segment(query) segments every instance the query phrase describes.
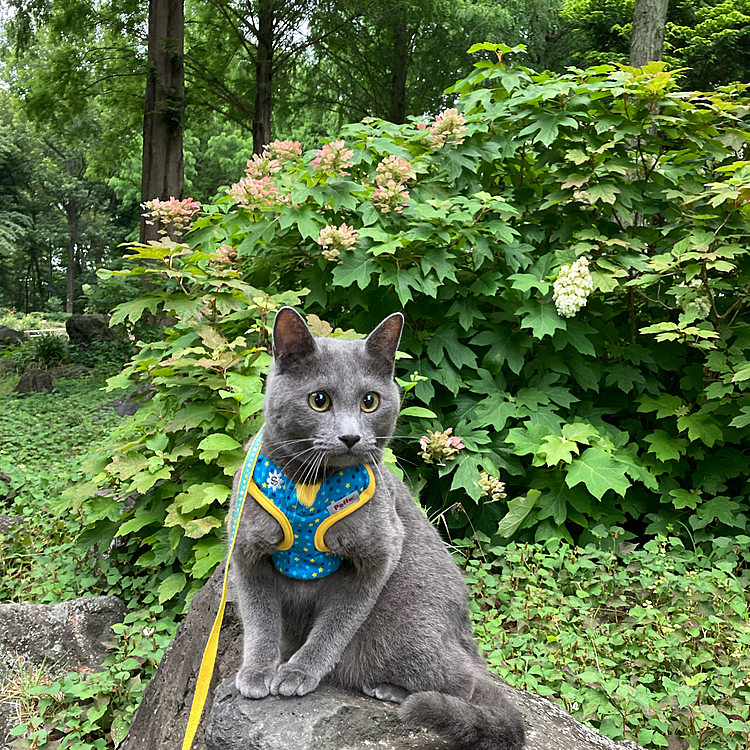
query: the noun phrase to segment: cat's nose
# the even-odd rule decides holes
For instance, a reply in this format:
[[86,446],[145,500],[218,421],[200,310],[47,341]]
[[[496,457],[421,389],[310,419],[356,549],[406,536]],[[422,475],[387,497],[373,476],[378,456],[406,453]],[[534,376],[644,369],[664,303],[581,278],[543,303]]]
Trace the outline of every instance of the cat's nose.
[[360,439],[360,435],[342,435],[338,437],[350,450]]

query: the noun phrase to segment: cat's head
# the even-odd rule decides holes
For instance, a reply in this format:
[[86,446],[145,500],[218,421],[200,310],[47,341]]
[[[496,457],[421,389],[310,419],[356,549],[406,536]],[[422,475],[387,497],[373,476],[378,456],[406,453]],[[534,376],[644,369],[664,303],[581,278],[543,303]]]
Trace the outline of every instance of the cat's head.
[[273,338],[274,361],[268,376],[265,401],[264,451],[297,482],[314,483],[332,469],[381,460],[384,449],[393,432],[400,404],[399,392],[393,378],[395,357],[404,323],[403,314],[396,313],[388,317],[365,339],[351,341],[329,338],[314,338],[300,314],[286,306],[278,312],[274,325]]

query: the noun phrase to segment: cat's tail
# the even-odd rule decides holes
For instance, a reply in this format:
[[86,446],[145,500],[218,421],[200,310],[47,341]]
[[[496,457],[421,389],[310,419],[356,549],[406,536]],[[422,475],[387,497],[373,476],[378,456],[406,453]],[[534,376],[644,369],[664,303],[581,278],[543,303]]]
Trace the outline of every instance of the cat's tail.
[[523,718],[518,710],[491,679],[487,676],[479,689],[474,691],[470,699],[437,692],[420,692],[410,695],[400,706],[399,715],[402,720],[411,724],[426,727],[454,743],[455,750],[523,750],[525,743],[525,730]]

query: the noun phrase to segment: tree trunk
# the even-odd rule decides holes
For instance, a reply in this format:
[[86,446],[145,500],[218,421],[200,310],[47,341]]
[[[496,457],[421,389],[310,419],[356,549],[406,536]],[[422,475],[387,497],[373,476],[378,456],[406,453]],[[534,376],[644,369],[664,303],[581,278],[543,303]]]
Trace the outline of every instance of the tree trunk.
[[641,67],[652,61],[659,61],[663,59],[663,53],[668,5],[668,0],[635,0],[633,23],[630,52],[630,66]]
[[[142,202],[157,198],[164,200],[174,197],[181,200],[184,196],[184,169],[182,132],[185,94],[184,83],[184,0],[149,0],[148,63],[148,73],[144,103],[142,182]],[[141,242],[158,238],[158,226],[147,225],[142,217],[141,222]]]
[[391,100],[389,117],[391,121],[397,124],[404,124],[406,115],[406,85],[408,68],[409,38],[406,21],[398,20],[393,26],[394,42],[394,58],[392,64],[391,87]]
[[258,19],[255,103],[253,125],[253,152],[260,155],[264,145],[270,143],[271,137],[271,129],[273,58],[274,30],[274,5],[273,0],[260,0]]
[[[76,273],[75,260],[75,253],[77,242],[77,228],[78,212],[73,189],[70,194],[65,198],[64,205],[66,215],[68,231],[66,281],[67,281],[66,296],[66,313],[73,314],[74,290],[74,281]],[[69,177],[73,176],[78,161],[74,159],[66,159],[66,171]]]

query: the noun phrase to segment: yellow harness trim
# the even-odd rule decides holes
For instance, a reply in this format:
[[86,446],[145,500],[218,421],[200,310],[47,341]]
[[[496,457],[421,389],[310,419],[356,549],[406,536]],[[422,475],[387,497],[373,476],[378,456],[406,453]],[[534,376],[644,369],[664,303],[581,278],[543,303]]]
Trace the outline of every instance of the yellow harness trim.
[[367,471],[369,479],[368,487],[361,494],[359,500],[340,511],[322,521],[316,531],[314,538],[315,545],[317,549],[323,552],[330,552],[329,548],[325,545],[324,538],[325,532],[335,523],[348,515],[366,503],[373,496],[375,489],[375,482],[374,477],[369,465],[363,464]]

